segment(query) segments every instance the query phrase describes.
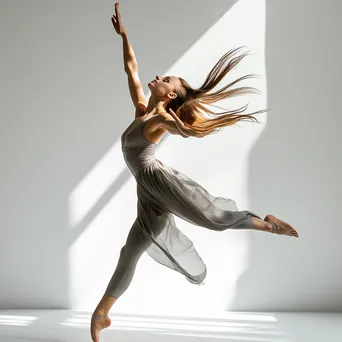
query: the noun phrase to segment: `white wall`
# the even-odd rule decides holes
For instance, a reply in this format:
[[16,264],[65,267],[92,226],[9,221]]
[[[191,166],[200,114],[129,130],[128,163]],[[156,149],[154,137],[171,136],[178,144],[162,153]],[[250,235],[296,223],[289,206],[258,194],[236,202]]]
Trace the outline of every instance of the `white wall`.
[[288,220],[299,231],[300,239],[296,241],[252,233],[248,262],[249,268],[237,283],[238,292],[232,307],[236,309],[267,310],[304,310],[337,311],[342,309],[342,250],[340,244],[342,237],[339,214],[342,203],[341,175],[342,171],[341,135],[342,121],[339,108],[341,67],[341,45],[340,34],[342,26],[340,19],[342,6],[340,1],[267,1],[266,44],[266,55],[268,106],[274,109],[268,114],[267,127],[254,146],[249,157],[249,175],[248,184],[250,205],[254,210],[274,213]]
[[[299,240],[253,232],[227,231],[221,234],[198,228],[177,219],[178,225],[193,241],[208,266],[208,276],[205,287],[192,285],[175,272],[163,267],[144,255],[139,263],[132,285],[116,305],[116,311],[143,312],[238,309],[243,310],[341,310],[341,253],[338,244],[342,234],[337,224],[337,210],[341,189],[337,177],[342,171],[337,129],[341,120],[335,107],[339,66],[337,3],[268,1],[266,13],[264,0],[215,1],[215,6],[199,6],[197,1],[144,1],[122,0],[121,5],[122,15],[139,62],[141,79],[144,86],[158,74],[170,73],[184,77],[196,87],[219,57],[229,49],[242,45],[249,46],[252,54],[232,73],[231,80],[248,72],[261,74],[261,80],[252,84],[263,90],[265,96],[240,99],[225,105],[233,107],[251,101],[249,111],[272,106],[266,125],[245,124],[224,130],[219,135],[198,140],[169,136],[158,149],[157,157],[198,181],[214,194],[234,198],[242,209],[247,208],[262,215],[272,212],[292,223],[301,235]],[[123,70],[121,43],[111,26],[112,2],[50,2],[36,1],[13,3],[1,3],[1,54],[4,60],[1,81],[1,161],[1,224],[0,309],[17,308],[68,308],[92,310],[102,295],[114,270],[120,249],[136,214],[135,182],[124,165],[120,149],[120,135],[134,117]]]

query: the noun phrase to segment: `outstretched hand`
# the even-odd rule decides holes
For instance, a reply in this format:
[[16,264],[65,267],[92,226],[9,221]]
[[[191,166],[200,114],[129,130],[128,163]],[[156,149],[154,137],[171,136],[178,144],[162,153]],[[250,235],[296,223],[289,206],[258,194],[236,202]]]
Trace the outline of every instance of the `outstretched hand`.
[[122,23],[121,16],[119,8],[119,2],[116,2],[114,6],[115,8],[115,14],[113,14],[111,19],[113,24],[113,26],[116,31],[119,35],[122,35],[126,32]]

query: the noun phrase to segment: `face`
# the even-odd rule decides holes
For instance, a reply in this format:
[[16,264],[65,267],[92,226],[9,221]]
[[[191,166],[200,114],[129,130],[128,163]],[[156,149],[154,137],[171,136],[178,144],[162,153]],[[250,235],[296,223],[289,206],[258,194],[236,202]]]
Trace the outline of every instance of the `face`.
[[181,82],[178,77],[172,76],[168,76],[162,77],[157,75],[155,79],[149,83],[148,84],[149,89],[150,89],[152,94],[162,98],[167,97],[171,98],[172,99],[178,96],[176,94],[173,90],[177,89],[182,86]]

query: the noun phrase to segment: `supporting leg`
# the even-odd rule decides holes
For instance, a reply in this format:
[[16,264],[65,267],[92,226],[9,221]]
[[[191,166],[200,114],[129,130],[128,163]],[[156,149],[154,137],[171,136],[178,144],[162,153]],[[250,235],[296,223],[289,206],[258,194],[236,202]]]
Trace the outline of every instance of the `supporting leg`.
[[138,220],[135,220],[128,235],[126,243],[121,250],[119,260],[117,266],[104,294],[93,313],[91,321],[91,325],[90,329],[93,342],[99,342],[99,334],[101,330],[111,326],[111,321],[108,315],[111,308],[116,301],[128,288],[133,278],[136,266],[141,256],[150,245],[149,241],[143,241],[139,232],[140,229]]

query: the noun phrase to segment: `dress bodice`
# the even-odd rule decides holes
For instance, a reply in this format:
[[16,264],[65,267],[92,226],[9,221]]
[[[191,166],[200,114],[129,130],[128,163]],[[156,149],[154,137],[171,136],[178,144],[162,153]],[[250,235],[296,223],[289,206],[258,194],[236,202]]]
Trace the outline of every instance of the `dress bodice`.
[[150,141],[144,136],[143,131],[144,125],[147,119],[141,119],[133,122],[124,132],[121,137],[121,144],[124,157],[127,165],[135,177],[139,170],[148,167],[152,163],[156,162],[155,151],[157,144]]

